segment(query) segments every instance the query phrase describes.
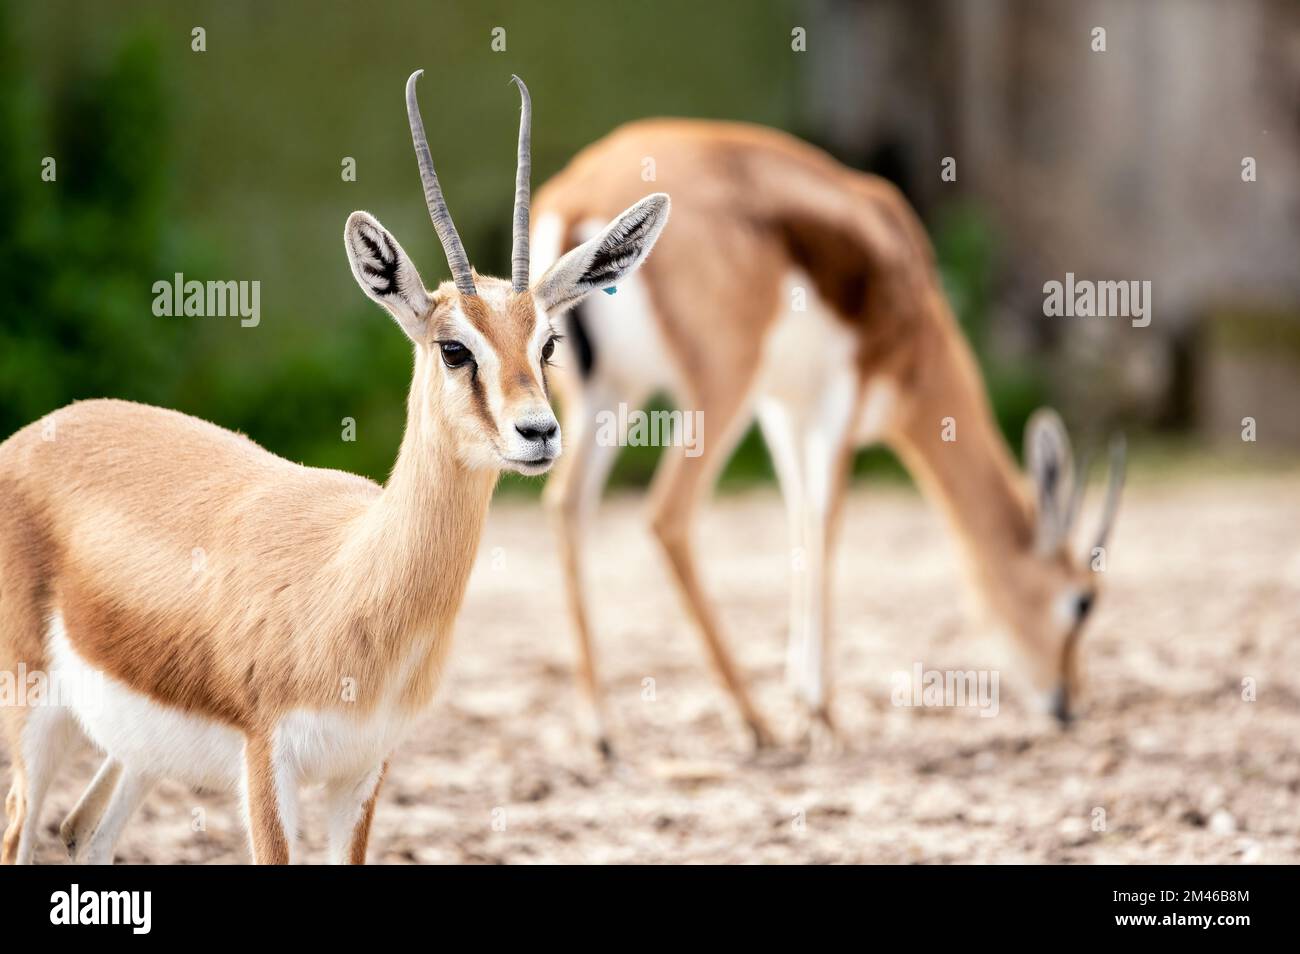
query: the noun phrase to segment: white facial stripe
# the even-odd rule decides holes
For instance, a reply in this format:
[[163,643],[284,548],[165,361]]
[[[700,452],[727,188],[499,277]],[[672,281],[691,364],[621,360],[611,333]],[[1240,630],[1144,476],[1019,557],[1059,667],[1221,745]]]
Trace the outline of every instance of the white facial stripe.
[[[457,339],[470,350],[478,367],[479,380],[483,383],[487,403],[494,421],[502,421],[503,398],[500,382],[500,359],[488,341],[472,324],[458,305],[452,309],[451,318]],[[444,387],[450,390],[458,387],[452,376],[446,376]]]
[[[450,314],[455,338],[471,351],[478,366],[488,405],[495,421],[502,427],[506,426],[507,418],[503,391],[500,378],[501,370],[500,358],[484,336],[477,330],[464,314],[460,307],[456,305]],[[534,328],[529,341],[529,368],[540,397],[545,394],[542,378],[542,349],[553,333],[551,326],[542,310],[534,306]],[[456,387],[449,376],[444,386],[451,388]],[[493,306],[504,307],[504,303],[490,302]]]

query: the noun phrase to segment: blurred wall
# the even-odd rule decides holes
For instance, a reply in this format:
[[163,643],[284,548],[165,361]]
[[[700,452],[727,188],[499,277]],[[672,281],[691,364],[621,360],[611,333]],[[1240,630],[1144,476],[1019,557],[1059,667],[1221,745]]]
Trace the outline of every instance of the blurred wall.
[[[950,202],[973,201],[988,213],[1002,241],[997,325],[1009,351],[1059,364],[1053,390],[1078,413],[1179,424],[1197,421],[1210,433],[1236,437],[1243,413],[1273,414],[1276,433],[1300,439],[1285,414],[1300,398],[1300,350],[1294,346],[1300,315],[1300,5],[1288,0],[1076,0],[1004,0],[853,3],[825,0],[812,7],[831,54],[817,58],[806,104],[833,150],[868,162],[884,159],[924,211],[932,212]],[[1141,279],[1153,282],[1153,323],[1142,330],[1117,322],[1044,318],[1042,284],[1068,272],[1090,279]],[[940,181],[940,161],[947,155],[957,159],[957,182]],[[1257,181],[1243,182],[1242,161],[1254,158]],[[1105,52],[1094,50],[1094,28],[1105,29]]]

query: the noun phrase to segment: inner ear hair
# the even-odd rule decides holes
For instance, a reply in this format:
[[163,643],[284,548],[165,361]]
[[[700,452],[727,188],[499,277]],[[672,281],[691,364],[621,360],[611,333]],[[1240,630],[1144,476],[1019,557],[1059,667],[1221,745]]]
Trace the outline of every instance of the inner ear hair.
[[415,340],[423,339],[426,320],[431,311],[431,299],[416,269],[398,242],[373,216],[358,210],[348,218],[345,228],[345,245],[354,277],[368,297],[382,305],[391,313],[408,336]]
[[602,233],[564,255],[543,275],[536,288],[537,297],[551,313],[563,311],[593,291],[611,286],[631,273],[648,255],[667,220],[670,204],[667,194],[655,193],[644,198],[614,219]]
[[610,232],[594,251],[583,278],[585,284],[598,287],[617,281],[641,253],[650,229],[653,211],[647,208],[619,223],[617,228]]
[[1068,533],[1073,494],[1072,486],[1075,478],[1071,470],[1073,456],[1069,436],[1059,415],[1051,408],[1039,408],[1031,417],[1026,428],[1026,463],[1036,491],[1039,521],[1037,539],[1040,550],[1051,551]]
[[354,232],[355,236],[368,254],[358,260],[358,265],[373,292],[382,297],[398,293],[397,274],[400,260],[388,235],[381,230],[374,229],[367,223],[360,223]]

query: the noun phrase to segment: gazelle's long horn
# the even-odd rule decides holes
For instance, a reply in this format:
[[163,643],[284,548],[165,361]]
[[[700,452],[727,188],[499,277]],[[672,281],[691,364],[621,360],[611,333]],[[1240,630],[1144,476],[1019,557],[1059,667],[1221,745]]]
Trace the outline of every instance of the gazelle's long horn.
[[1115,520],[1125,479],[1126,463],[1126,441],[1121,433],[1112,438],[1110,448],[1110,471],[1106,497],[1094,549],[1104,547]]
[[532,115],[530,94],[524,82],[516,75],[512,75],[512,81],[518,86],[521,96],[521,116],[519,134],[513,227],[512,262],[512,287],[515,292],[525,292],[529,286],[530,270],[529,236],[530,218],[531,130]]
[[436,232],[442,246],[457,288],[464,295],[476,295],[470,264],[446,203],[433,164],[416,96],[416,82],[424,70],[416,70],[408,79],[406,86],[406,106],[426,203]]

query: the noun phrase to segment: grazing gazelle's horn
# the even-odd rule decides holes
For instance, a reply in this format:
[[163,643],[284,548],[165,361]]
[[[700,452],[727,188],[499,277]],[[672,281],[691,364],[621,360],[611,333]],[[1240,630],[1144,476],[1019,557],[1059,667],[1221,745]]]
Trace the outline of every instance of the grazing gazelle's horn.
[[433,224],[442,246],[457,288],[464,295],[477,295],[469,262],[444,198],[433,164],[416,96],[416,82],[424,70],[416,70],[408,79],[406,86],[406,105],[425,198]]
[[518,143],[517,170],[513,225],[512,264],[512,287],[515,292],[525,292],[529,286],[530,270],[529,240],[531,149],[531,100],[527,87],[517,75],[512,75],[512,81],[518,86],[521,96],[521,116]]
[[1110,469],[1107,493],[1094,547],[1095,549],[1104,547],[1117,514],[1122,489],[1125,481],[1126,459],[1126,441],[1121,433],[1112,438],[1110,449]]

